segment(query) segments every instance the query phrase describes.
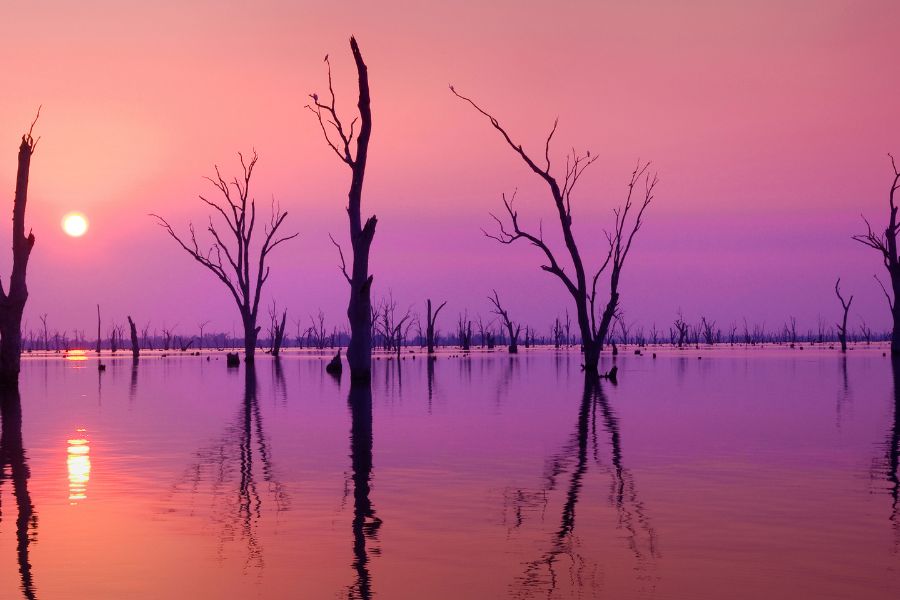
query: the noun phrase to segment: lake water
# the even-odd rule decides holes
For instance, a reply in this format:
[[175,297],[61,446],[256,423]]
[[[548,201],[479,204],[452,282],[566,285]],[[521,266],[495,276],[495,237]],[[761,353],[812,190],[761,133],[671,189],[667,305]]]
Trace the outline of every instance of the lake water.
[[577,351],[531,350],[518,354],[442,355],[430,365],[423,357],[376,361],[372,387],[353,387],[323,373],[323,358],[288,353],[276,366],[268,355],[258,358],[255,377],[225,367],[223,356],[146,356],[134,370],[129,357],[105,358],[106,372],[98,372],[95,359],[27,358],[20,378],[21,423],[9,408],[3,415],[3,480],[0,485],[0,598],[453,598],[900,598],[900,514],[897,473],[900,444],[900,374],[879,348],[859,346],[843,358],[835,350],[743,349],[660,350],[658,359],[624,352],[617,358],[620,382],[585,386]]

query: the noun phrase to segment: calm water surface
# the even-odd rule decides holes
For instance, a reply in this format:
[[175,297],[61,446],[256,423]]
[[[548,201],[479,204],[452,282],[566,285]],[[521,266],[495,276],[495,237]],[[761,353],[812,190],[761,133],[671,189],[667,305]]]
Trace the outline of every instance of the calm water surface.
[[430,366],[422,357],[378,362],[371,387],[353,387],[324,375],[322,358],[288,354],[277,364],[261,356],[254,375],[225,368],[223,357],[147,357],[133,370],[129,359],[105,359],[109,368],[99,374],[95,360],[29,359],[23,364],[20,421],[13,409],[3,412],[0,495],[0,598],[111,598],[900,598],[900,514],[897,473],[900,438],[900,375],[878,349],[860,348],[843,358],[833,351],[772,349],[661,351],[659,357],[621,355],[619,384],[585,385],[577,354],[535,349],[513,358],[503,353],[465,357],[443,355]]

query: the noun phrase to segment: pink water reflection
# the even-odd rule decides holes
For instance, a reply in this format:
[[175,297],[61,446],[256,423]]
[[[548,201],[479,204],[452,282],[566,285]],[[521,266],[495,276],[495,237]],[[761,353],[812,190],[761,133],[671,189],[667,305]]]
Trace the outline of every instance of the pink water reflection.
[[[24,443],[31,475],[27,483],[38,526],[27,557],[38,597],[64,597],[76,588],[91,598],[272,597],[449,598],[472,597],[764,598],[837,597],[891,598],[900,583],[896,567],[900,548],[896,503],[897,412],[891,364],[878,349],[858,347],[846,359],[825,350],[660,351],[658,358],[619,355],[620,384],[584,387],[577,354],[544,350],[456,358],[379,360],[371,392],[325,376],[322,359],[287,355],[278,368],[261,358],[255,379],[225,369],[223,361],[192,357],[146,358],[134,373],[129,361],[110,360],[103,376],[61,360],[26,360],[22,389]],[[102,431],[103,477],[89,480],[90,497],[72,512],[68,495],[59,495],[59,432],[71,432],[72,421],[83,423],[93,438]],[[4,594],[22,593],[12,503],[5,503],[0,530],[0,580]]]

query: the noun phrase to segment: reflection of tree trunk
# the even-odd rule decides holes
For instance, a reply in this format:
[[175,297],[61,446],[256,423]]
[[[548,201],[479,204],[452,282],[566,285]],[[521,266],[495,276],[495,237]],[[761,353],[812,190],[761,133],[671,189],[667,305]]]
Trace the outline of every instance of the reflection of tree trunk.
[[[562,452],[549,461],[544,488],[537,494],[518,490],[515,502],[516,528],[523,524],[523,509],[546,504],[546,494],[556,489],[558,479],[568,468],[571,472],[561,513],[560,525],[550,541],[550,548],[538,559],[527,564],[524,575],[520,581],[525,597],[542,590],[551,597],[557,588],[556,562],[562,556],[568,556],[580,573],[572,580],[583,586],[580,574],[586,563],[585,558],[577,553],[575,537],[576,512],[584,477],[587,473],[590,442],[595,445],[593,454],[597,455],[596,440],[596,414],[599,407],[604,427],[609,434],[613,481],[613,492],[610,499],[618,514],[618,525],[627,532],[628,544],[637,561],[639,570],[645,569],[648,558],[656,558],[655,532],[644,514],[643,505],[638,499],[630,472],[623,466],[620,434],[617,420],[606,398],[600,383],[595,377],[587,376],[585,380],[583,392],[573,439]],[[643,551],[639,540],[640,530],[647,536],[648,552]],[[547,578],[541,574],[546,568]]]
[[[22,422],[20,396],[17,386],[0,388],[0,418],[2,418],[2,433],[0,433],[0,489],[5,478],[11,478],[18,511],[16,523],[17,557],[21,581],[21,589],[25,598],[30,600],[36,598],[29,556],[29,547],[37,527],[37,519],[27,486],[30,473],[26,460],[21,430]],[[7,475],[7,464],[10,468]]]
[[431,415],[433,398],[434,380],[434,360],[430,357],[426,357],[427,384],[428,402],[428,411]]
[[[226,430],[220,441],[196,452],[197,462],[187,469],[185,481],[176,484],[174,492],[184,491],[184,483],[188,484],[187,490],[192,494],[201,494],[201,485],[207,480],[210,490],[206,492],[212,500],[212,520],[223,525],[219,541],[221,554],[226,542],[239,538],[247,544],[246,568],[252,566],[260,569],[264,566],[263,551],[257,532],[264,510],[264,502],[267,497],[274,502],[276,512],[285,509],[288,503],[288,498],[280,482],[276,480],[272,466],[271,452],[264,429],[257,397],[257,377],[253,364],[247,364],[242,402],[235,421]],[[189,506],[193,502],[179,501],[178,506]],[[261,466],[262,477],[258,474]]]
[[351,448],[352,478],[354,486],[354,512],[352,524],[354,559],[352,565],[356,573],[356,581],[349,590],[349,597],[364,600],[372,597],[367,541],[377,542],[378,531],[382,523],[375,513],[370,497],[370,484],[373,464],[372,455],[373,441],[372,418],[372,398],[370,382],[352,382],[348,399],[351,415],[351,427],[350,438]]
[[136,396],[138,382],[138,366],[135,360],[132,364],[130,377],[129,394],[129,400],[133,402]]
[[900,473],[897,472],[900,465],[900,357],[894,356],[892,360],[892,368],[894,388],[894,394],[893,421],[886,440],[886,456],[887,470],[886,477],[889,483],[889,488],[892,499],[892,506],[890,519],[895,527],[900,533],[900,493]]

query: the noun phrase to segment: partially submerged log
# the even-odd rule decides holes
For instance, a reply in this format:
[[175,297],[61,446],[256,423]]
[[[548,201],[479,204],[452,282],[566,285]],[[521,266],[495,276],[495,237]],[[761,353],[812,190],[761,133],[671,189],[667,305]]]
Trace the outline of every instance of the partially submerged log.
[[338,349],[337,353],[327,365],[325,369],[327,373],[332,375],[339,376],[343,373],[342,372],[341,351],[342,350]]
[[617,382],[617,374],[618,368],[614,365],[610,370],[603,374],[600,374],[599,377],[603,379],[608,379],[611,383],[616,384]]

